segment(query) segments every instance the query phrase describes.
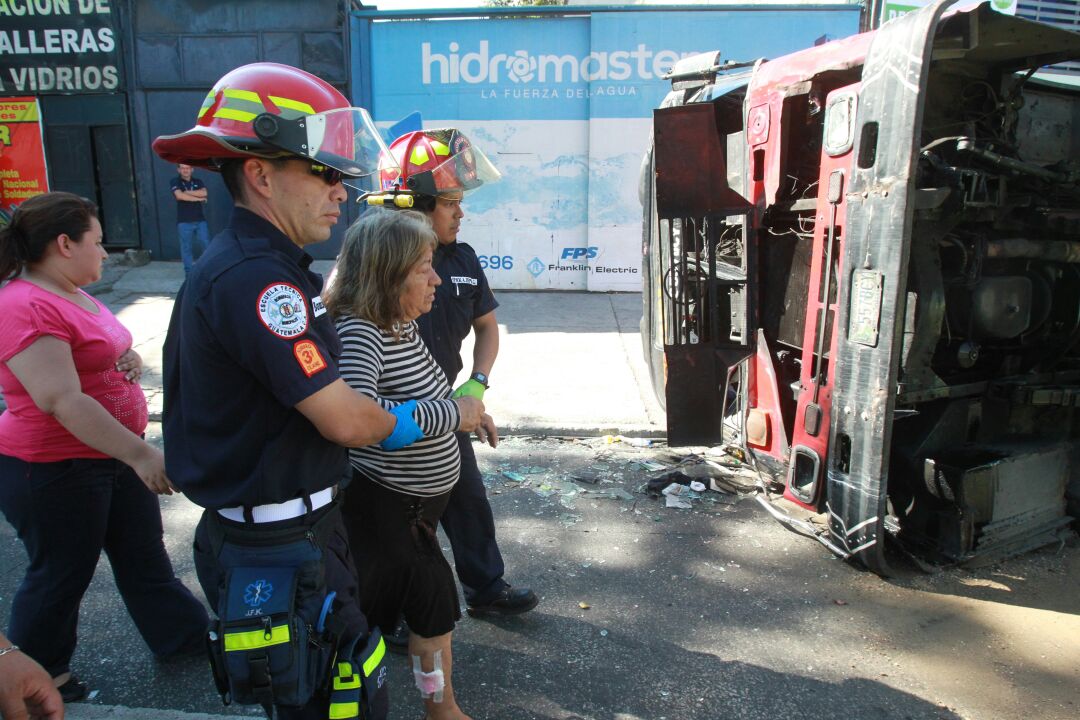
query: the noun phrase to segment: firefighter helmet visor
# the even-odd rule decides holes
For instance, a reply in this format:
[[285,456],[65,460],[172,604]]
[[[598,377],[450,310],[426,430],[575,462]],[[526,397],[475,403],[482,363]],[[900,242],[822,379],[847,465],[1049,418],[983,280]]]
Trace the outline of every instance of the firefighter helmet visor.
[[363,178],[380,170],[380,159],[389,153],[366,110],[355,107],[346,107],[289,119],[263,112],[253,120],[253,128],[256,135],[263,143],[295,156],[302,157],[338,170],[347,178]]

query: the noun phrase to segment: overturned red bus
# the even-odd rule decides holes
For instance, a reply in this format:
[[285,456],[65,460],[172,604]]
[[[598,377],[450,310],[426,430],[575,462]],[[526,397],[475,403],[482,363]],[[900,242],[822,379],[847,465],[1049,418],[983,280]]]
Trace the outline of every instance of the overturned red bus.
[[788,499],[827,516],[825,545],[879,573],[889,572],[884,541],[931,562],[986,562],[1062,538],[1080,507],[1080,92],[1035,71],[1080,56],[1080,35],[994,12],[987,4],[952,12],[943,0],[868,32],[770,61],[720,64],[718,53],[685,60],[671,72],[672,90],[654,117],[654,144],[643,167],[644,344],[657,392],[665,399],[671,444],[711,444],[734,439]]

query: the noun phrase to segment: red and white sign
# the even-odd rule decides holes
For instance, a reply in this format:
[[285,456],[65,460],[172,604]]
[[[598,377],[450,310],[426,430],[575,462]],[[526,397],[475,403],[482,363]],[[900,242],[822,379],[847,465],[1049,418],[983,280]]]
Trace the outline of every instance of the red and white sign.
[[44,193],[49,190],[39,106],[36,98],[30,97],[0,98],[0,224],[6,224],[17,207],[28,198]]

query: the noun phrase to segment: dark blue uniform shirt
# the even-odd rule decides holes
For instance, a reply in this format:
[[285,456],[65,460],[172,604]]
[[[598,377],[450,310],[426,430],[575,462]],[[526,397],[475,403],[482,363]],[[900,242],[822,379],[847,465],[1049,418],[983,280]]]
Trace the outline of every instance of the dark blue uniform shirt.
[[[177,200],[177,223],[198,222],[205,220],[203,209],[204,202],[199,201]],[[205,185],[202,180],[193,177],[188,182],[178,175],[170,180],[171,190],[174,192],[178,190],[186,192],[203,189]]]
[[237,207],[227,228],[215,237],[177,296],[164,347],[164,437],[168,478],[191,500],[207,509],[276,503],[328,488],[341,478],[346,466],[346,451],[328,440],[293,406],[339,378],[337,364],[342,349],[335,328],[319,297],[321,276],[308,270],[312,258],[265,219]]
[[417,319],[421,336],[452,387],[463,366],[460,354],[462,341],[467,337],[472,328],[474,320],[496,309],[498,304],[492,292],[474,249],[467,244],[456,242],[445,245],[440,244],[434,253],[433,264],[442,282],[436,289],[436,296],[431,311]]

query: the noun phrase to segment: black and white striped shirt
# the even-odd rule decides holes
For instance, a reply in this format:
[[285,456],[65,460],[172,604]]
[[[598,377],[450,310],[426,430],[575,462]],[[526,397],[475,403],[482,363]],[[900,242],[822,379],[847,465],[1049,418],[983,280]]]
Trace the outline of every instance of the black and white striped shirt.
[[418,400],[414,417],[426,437],[401,450],[386,452],[375,446],[349,449],[350,460],[354,468],[376,483],[397,491],[418,496],[431,496],[449,491],[458,480],[460,468],[459,450],[453,432],[460,424],[458,405],[450,398],[451,390],[442,371],[435,362],[420,337],[414,322],[405,324],[399,342],[370,322],[346,315],[338,319],[336,328],[344,346],[338,367],[342,378],[354,389],[375,400],[388,410],[410,399]]

